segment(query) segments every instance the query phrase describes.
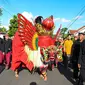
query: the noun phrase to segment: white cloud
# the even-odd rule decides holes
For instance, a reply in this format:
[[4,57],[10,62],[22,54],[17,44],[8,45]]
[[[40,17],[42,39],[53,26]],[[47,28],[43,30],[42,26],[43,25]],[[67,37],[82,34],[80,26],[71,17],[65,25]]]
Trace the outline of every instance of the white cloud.
[[[69,20],[65,18],[56,18],[55,17],[54,22],[60,22],[67,23],[71,21],[72,20]],[[77,16],[73,19],[79,19],[83,18],[83,16]]]
[[60,18],[55,18],[54,21],[60,20]]
[[70,22],[70,20],[63,18],[56,18],[55,17],[54,22],[66,22],[64,23]]
[[1,25],[0,28],[1,28],[5,27],[8,31],[9,27],[10,26],[2,25]]
[[73,19],[79,19],[83,18],[83,16],[77,16]]
[[62,18],[61,21],[64,22],[69,22],[71,21],[64,18]]
[[26,19],[33,23],[33,16],[31,12],[27,12],[25,10],[22,14]]
[[21,14],[24,16],[28,19],[28,17],[31,18],[33,18],[33,16],[31,12],[27,12],[25,11]]

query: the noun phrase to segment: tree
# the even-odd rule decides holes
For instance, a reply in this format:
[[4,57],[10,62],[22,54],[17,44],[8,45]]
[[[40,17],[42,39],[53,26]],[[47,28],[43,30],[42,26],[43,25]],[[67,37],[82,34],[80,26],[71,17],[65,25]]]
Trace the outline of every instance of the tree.
[[17,21],[18,19],[16,15],[14,15],[12,19],[11,18],[10,23],[8,33],[10,37],[14,36],[14,35],[18,28],[18,22]]
[[5,27],[1,27],[3,28],[0,28],[0,32],[6,33],[7,31]]
[[68,29],[69,28],[64,27],[66,28],[62,28],[61,30],[61,34],[64,39],[68,34],[69,33],[66,33]]

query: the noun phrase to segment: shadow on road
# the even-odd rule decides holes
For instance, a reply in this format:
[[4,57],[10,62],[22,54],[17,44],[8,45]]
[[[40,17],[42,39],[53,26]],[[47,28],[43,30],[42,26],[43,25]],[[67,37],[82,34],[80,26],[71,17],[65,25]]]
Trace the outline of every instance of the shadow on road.
[[37,85],[37,83],[35,82],[31,82],[30,85]]
[[67,80],[68,80],[74,85],[77,83],[73,80],[72,75],[71,69],[67,69],[61,64],[59,64],[58,67],[59,72],[65,76]]

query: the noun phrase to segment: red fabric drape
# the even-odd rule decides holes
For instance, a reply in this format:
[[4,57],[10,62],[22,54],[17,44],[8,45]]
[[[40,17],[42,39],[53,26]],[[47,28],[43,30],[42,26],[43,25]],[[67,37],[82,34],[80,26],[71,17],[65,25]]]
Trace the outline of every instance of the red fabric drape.
[[31,71],[33,67],[33,63],[30,61],[29,63],[27,59],[28,57],[24,50],[24,44],[22,43],[18,34],[18,33],[17,31],[12,42],[12,63],[11,68],[12,70],[16,70],[16,68],[18,68],[20,66],[21,62]]
[[53,40],[54,39],[49,36],[39,36],[38,43],[38,47],[39,45],[42,49],[42,47],[46,48],[52,45],[54,45],[55,41]]

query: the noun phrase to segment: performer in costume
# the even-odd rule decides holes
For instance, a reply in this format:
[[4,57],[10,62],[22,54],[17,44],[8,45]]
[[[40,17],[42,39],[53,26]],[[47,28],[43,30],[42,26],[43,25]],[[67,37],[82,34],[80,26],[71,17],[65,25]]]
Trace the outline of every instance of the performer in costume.
[[[38,41],[37,38],[38,40],[38,35],[37,35],[35,27],[33,26],[31,22],[26,19],[23,15],[19,14],[18,15],[18,23],[19,21],[18,25],[18,27],[19,25],[18,30],[15,35],[13,40],[12,51],[13,49],[12,56],[12,64],[11,69],[15,71],[15,76],[18,77],[18,74],[17,69],[20,65],[22,62],[31,72],[33,68],[38,67],[47,67],[45,66],[44,65],[41,60],[41,58],[40,49],[37,44],[38,44],[37,41]],[[24,23],[25,22],[27,23]]]
[[63,60],[63,56],[62,58],[63,54],[63,41],[62,40],[58,40],[57,43],[56,47],[57,57],[58,62],[62,62]]
[[51,68],[52,71],[54,68],[54,58],[55,60],[54,55],[55,57],[54,52],[52,47],[49,51],[49,57]]
[[[41,16],[40,16],[35,19],[35,24],[32,23],[28,20],[21,14],[18,14],[18,30],[15,35],[13,41],[13,46],[12,51],[13,49],[12,58],[12,65],[11,69],[15,71],[20,65],[21,63],[22,62],[31,72],[34,67],[40,68],[41,74],[43,76],[44,80],[47,80],[46,70],[45,70],[47,67],[48,66],[44,64],[41,60],[42,54],[41,56],[40,48],[41,50],[44,46],[46,48],[50,46],[50,45],[54,45],[55,41],[56,38],[53,39],[51,36],[53,32],[54,24],[53,20],[53,16],[52,16],[49,18],[43,19],[43,21]],[[15,73],[17,77],[17,70]]]

